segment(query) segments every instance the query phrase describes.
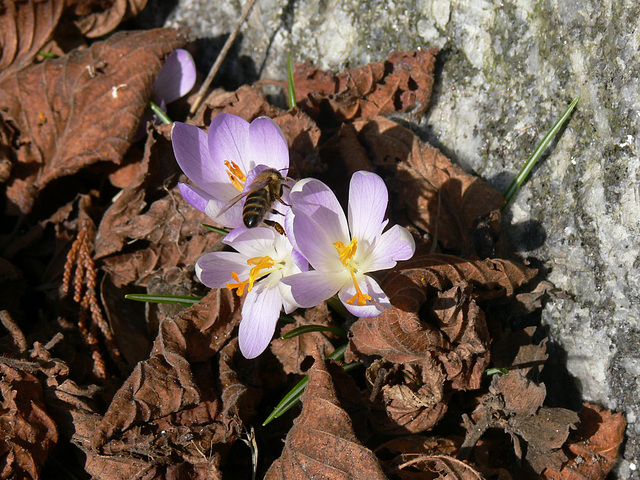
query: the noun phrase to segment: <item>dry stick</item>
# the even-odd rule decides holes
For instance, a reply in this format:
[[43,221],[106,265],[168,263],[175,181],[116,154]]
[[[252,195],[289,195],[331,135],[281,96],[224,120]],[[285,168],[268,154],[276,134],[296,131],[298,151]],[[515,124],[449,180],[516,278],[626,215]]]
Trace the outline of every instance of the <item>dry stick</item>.
[[7,310],[2,310],[0,313],[0,321],[4,326],[10,333],[13,341],[16,346],[22,354],[27,352],[28,346],[26,338],[24,334],[20,328]]
[[256,3],[256,0],[247,0],[244,6],[239,20],[224,45],[215,62],[201,87],[190,109],[190,114],[193,115],[202,102],[205,94],[213,80],[239,32],[240,29],[254,4]]

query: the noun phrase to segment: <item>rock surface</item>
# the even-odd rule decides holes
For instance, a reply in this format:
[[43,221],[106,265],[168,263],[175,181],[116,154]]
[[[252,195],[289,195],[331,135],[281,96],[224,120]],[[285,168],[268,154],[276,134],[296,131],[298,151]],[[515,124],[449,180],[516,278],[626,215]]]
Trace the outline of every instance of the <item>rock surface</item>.
[[[617,470],[620,478],[640,478],[640,383],[640,131],[640,23],[640,4],[631,2],[505,0],[501,2],[474,0],[322,0],[263,0],[254,7],[219,77],[247,83],[260,78],[284,79],[287,52],[295,62],[309,60],[321,68],[337,70],[383,59],[391,50],[407,50],[436,45],[442,48],[433,104],[423,120],[404,119],[457,163],[504,191],[534,147],[575,96],[581,97],[576,111],[562,135],[515,198],[503,222],[503,230],[521,255],[538,258],[548,270],[548,279],[569,295],[549,302],[542,315],[553,342],[566,352],[566,367],[585,399],[625,413],[629,422],[624,457]],[[182,0],[175,6],[156,0],[138,20],[143,25],[189,26],[199,40],[202,71],[206,71],[240,15],[241,3]]]

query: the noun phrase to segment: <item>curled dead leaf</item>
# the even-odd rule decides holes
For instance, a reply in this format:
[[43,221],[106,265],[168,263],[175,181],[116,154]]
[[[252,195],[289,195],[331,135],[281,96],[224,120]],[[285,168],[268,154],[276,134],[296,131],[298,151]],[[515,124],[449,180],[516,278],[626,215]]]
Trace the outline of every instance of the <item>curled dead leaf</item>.
[[547,468],[543,473],[542,477],[546,479],[560,480],[605,479],[615,464],[623,441],[626,422],[622,413],[615,413],[593,404],[585,403],[582,409],[578,414],[580,419],[576,431],[571,436],[565,447],[570,460],[559,468]]
[[366,374],[371,391],[370,398],[370,417],[377,431],[389,435],[401,435],[426,431],[432,428],[446,414],[449,394],[445,392],[445,382],[446,378],[439,365],[432,359],[426,358],[421,363],[392,364],[378,360],[373,362],[367,369]]
[[116,0],[106,3],[105,9],[105,2],[95,1],[80,1],[75,8],[75,14],[80,17],[74,22],[80,32],[90,38],[97,38],[105,35],[111,32],[123,21],[141,12],[147,4],[147,0]]
[[346,121],[371,118],[375,116],[408,111],[414,109],[417,116],[422,115],[428,106],[431,94],[437,47],[409,52],[392,52],[384,61],[372,63],[358,68],[352,68],[335,75],[315,69],[309,62],[296,65],[293,72],[297,104],[314,118],[318,118],[322,114],[330,113],[339,121]]
[[35,479],[40,478],[40,469],[55,446],[58,440],[58,431],[55,423],[47,412],[44,399],[43,388],[35,375],[24,369],[20,368],[21,362],[12,362],[8,359],[3,359],[0,363],[0,430],[2,434],[0,441],[0,458],[2,465],[2,478],[26,478]]
[[308,386],[302,398],[304,408],[287,435],[282,456],[272,464],[265,476],[266,480],[302,478],[335,478],[371,480],[381,480],[386,478],[382,471],[374,454],[369,450],[360,444],[352,428],[350,417],[342,408],[334,386],[336,375],[332,368],[327,368],[322,360],[317,359],[310,371]]
[[0,84],[7,77],[29,64],[41,49],[50,39],[60,19],[65,6],[65,0],[26,1],[7,0],[2,2],[0,18]]

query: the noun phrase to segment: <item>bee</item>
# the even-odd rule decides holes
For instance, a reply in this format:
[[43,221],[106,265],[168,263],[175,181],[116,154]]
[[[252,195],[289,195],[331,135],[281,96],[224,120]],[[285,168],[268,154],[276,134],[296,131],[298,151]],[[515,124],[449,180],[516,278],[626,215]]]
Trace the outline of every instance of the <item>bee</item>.
[[[284,183],[285,179],[278,170],[271,168],[266,168],[255,176],[255,178],[246,190],[232,199],[221,211],[224,212],[243,198],[246,197],[242,215],[244,225],[248,228],[252,228],[257,226],[261,223],[271,207],[274,201],[278,201],[283,204],[288,205],[281,199],[283,192],[283,187],[288,186]],[[282,227],[275,222],[265,221],[266,224],[273,226],[281,233]]]

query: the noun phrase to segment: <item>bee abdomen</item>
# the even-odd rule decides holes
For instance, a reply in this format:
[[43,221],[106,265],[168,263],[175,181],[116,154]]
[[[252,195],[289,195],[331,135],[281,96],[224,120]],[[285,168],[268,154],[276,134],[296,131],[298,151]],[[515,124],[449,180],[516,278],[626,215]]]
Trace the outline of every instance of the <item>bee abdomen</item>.
[[273,200],[268,189],[262,189],[251,193],[247,196],[243,210],[243,222],[247,228],[251,228],[257,226],[261,221]]

